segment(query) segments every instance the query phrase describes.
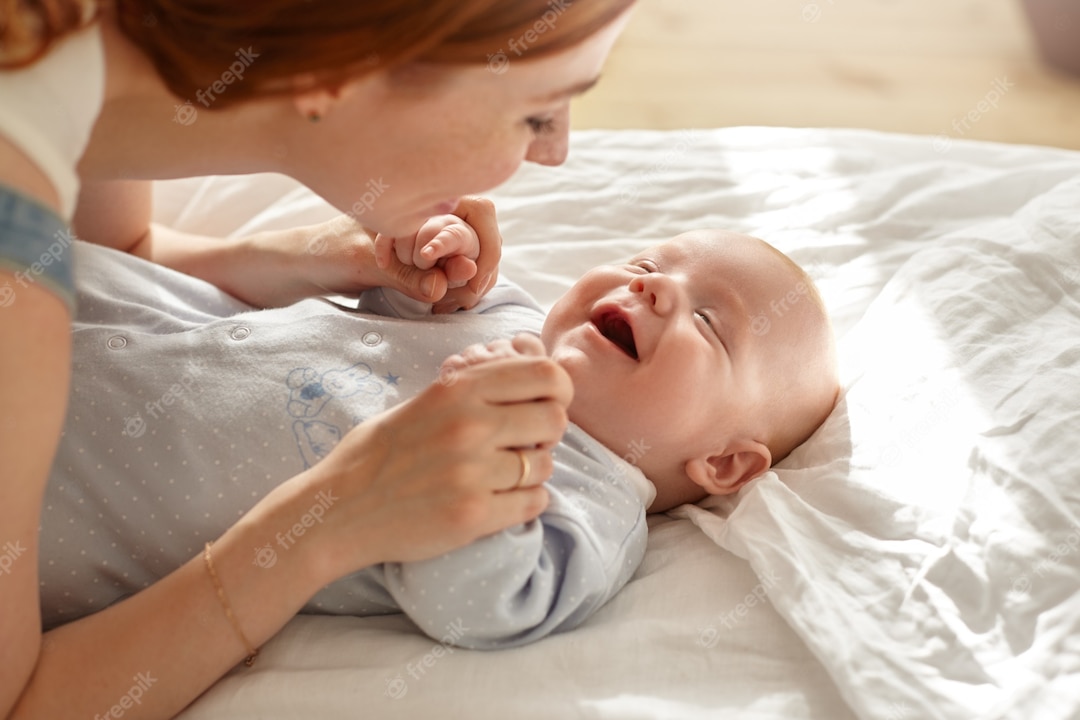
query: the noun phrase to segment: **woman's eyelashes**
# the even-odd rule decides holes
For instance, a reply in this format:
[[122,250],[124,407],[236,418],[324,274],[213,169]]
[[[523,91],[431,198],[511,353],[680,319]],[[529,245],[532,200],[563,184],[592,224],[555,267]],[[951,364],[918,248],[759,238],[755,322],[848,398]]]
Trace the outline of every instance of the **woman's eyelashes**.
[[548,134],[554,131],[555,127],[555,121],[553,117],[528,117],[525,121],[533,134],[538,136]]

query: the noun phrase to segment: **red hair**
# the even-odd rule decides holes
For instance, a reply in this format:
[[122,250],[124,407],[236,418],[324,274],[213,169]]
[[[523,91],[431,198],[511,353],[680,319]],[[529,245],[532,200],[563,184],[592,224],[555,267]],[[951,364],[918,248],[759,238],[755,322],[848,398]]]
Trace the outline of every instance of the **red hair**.
[[77,29],[93,19],[97,7],[75,0],[0,0],[0,68],[17,68],[29,65],[44,55],[57,39]]
[[[180,98],[188,98],[220,78],[241,51],[250,48],[254,58],[245,69],[244,82],[235,84],[215,102],[215,109],[249,99],[294,92],[293,78],[310,75],[313,87],[329,87],[378,68],[389,69],[414,61],[441,64],[497,63],[515,48],[509,58],[535,58],[564,50],[590,37],[632,5],[634,0],[347,0],[335,3],[294,0],[114,0],[119,25],[126,36],[146,54],[169,89]],[[1,67],[20,67],[31,63],[45,54],[55,41],[86,23],[81,0],[0,0],[0,41],[12,48],[10,41],[32,42],[31,49],[16,57],[0,60]],[[37,23],[36,33],[26,26]]]

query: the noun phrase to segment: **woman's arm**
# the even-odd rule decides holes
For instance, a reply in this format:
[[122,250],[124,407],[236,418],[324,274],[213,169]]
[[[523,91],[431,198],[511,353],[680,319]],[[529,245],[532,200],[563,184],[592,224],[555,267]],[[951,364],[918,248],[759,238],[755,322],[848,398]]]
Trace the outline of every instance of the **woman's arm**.
[[13,274],[0,270],[0,285],[14,289],[9,304],[0,309],[0,445],[0,544],[7,559],[0,567],[0,668],[0,717],[6,717],[33,671],[40,648],[40,617],[38,593],[38,528],[42,496],[63,422],[69,385],[70,317],[61,300],[35,284],[24,288],[17,285]]
[[[151,587],[105,610],[48,632],[40,640],[40,655],[10,717],[14,718],[106,717],[112,707],[120,707],[125,718],[165,718],[178,713],[247,654],[246,648],[227,618],[201,554]],[[251,563],[251,549],[261,542],[268,527],[285,527],[298,516],[291,503],[301,484],[283,485],[277,497],[261,504],[228,531],[211,547],[214,566],[232,609],[248,640],[258,647],[278,631],[327,580],[315,574],[322,565],[308,556],[312,548],[299,545],[283,556],[271,571]],[[39,628],[36,582],[31,596],[18,605],[16,614],[22,617],[22,628]],[[37,632],[24,646],[23,655],[29,660],[38,649]],[[36,576],[36,557],[29,560]]]
[[[419,560],[441,554],[503,528],[535,517],[547,503],[547,492],[539,486],[505,493],[519,474],[518,459],[506,447],[552,447],[564,431],[571,392],[565,373],[545,358],[504,361],[462,371],[452,386],[434,385],[416,398],[362,424],[347,435],[321,463],[275,489],[213,545],[216,572],[247,639],[257,646],[271,636],[320,588],[334,579],[378,562]],[[246,655],[246,648],[226,617],[202,558],[198,556],[153,586],[105,610],[40,635],[36,535],[42,492],[63,414],[68,359],[66,314],[55,298],[28,294],[15,298],[23,313],[2,319],[3,347],[22,351],[2,354],[6,417],[25,418],[1,436],[6,468],[0,480],[0,527],[23,552],[0,580],[3,667],[0,715],[21,718],[92,717],[118,706],[126,718],[173,716]],[[336,500],[323,519],[269,569],[252,563],[252,550],[298,522],[321,492]],[[541,449],[531,451],[534,467],[550,468],[550,457]]]
[[[494,221],[494,208],[487,200],[464,198],[460,212],[475,221],[482,245],[478,264],[485,277],[474,276],[467,286],[450,290],[443,268],[422,269],[396,260],[381,267],[376,263],[375,238],[349,216],[342,215],[324,223],[232,239],[223,239],[185,233],[152,222],[152,184],[148,181],[99,181],[83,183],[73,223],[76,235],[83,240],[123,250],[209,282],[255,307],[280,307],[314,295],[338,294],[353,295],[375,287],[391,287],[425,303],[442,300],[453,308],[473,306],[494,283],[495,269],[489,266],[500,258],[501,239]],[[488,284],[479,285],[486,276]]]
[[[0,717],[24,718],[94,717],[119,704],[128,718],[173,716],[244,656],[245,651],[218,602],[216,592],[199,557],[145,591],[102,612],[42,635],[38,591],[38,529],[42,497],[63,421],[70,378],[70,316],[60,300],[41,287],[16,285],[13,274],[0,271],[0,282],[17,288],[11,302],[0,311],[0,398],[4,398],[0,437],[0,456],[4,463],[0,488],[0,542],[6,558],[0,565],[0,678]],[[287,564],[270,572],[251,565],[252,534],[261,526],[283,527],[294,522],[288,501],[304,484],[294,483],[263,504],[223,536],[213,549],[214,562],[236,613],[251,641],[260,644],[278,630],[325,581],[310,569],[323,566],[309,561],[302,546],[282,559]],[[133,677],[144,679],[138,705],[131,706]]]

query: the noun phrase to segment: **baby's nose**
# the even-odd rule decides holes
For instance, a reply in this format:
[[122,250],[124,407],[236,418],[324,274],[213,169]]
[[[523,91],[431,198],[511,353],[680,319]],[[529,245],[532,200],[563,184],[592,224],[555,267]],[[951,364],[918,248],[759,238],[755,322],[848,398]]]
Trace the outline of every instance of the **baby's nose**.
[[669,278],[659,273],[652,273],[635,278],[631,281],[629,288],[631,292],[638,295],[658,314],[665,315],[671,312],[674,308],[674,290],[673,285]]

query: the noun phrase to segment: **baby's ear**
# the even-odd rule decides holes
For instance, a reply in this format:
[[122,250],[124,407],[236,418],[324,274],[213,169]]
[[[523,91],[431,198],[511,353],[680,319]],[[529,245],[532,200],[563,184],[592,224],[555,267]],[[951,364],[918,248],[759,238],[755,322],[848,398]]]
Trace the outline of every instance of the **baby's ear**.
[[765,472],[771,465],[771,454],[766,445],[756,441],[740,441],[733,446],[726,449],[723,453],[692,459],[685,464],[685,471],[689,478],[711,495],[724,495],[734,493],[752,479]]

